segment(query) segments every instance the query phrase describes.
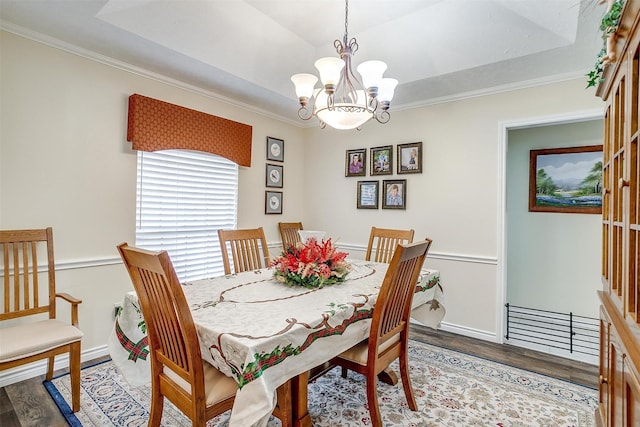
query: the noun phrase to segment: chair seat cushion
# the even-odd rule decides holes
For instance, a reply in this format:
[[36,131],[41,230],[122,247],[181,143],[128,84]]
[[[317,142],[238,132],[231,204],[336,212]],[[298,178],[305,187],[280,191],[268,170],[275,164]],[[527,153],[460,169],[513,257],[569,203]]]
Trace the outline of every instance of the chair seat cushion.
[[61,321],[53,319],[38,321],[0,329],[0,362],[7,362],[42,353],[81,340],[83,336],[83,332],[76,327]]
[[[344,359],[351,361],[366,367],[369,348],[368,346],[369,340],[367,339],[352,347],[339,355],[338,357]],[[383,352],[394,344],[400,341],[400,334],[397,334],[382,344],[379,349],[379,353]]]
[[[206,406],[210,406],[235,395],[238,389],[238,383],[233,379],[225,375],[207,362],[203,361],[204,380],[206,399]],[[164,371],[168,377],[190,394],[191,390],[189,383],[181,378],[176,373],[165,366]]]

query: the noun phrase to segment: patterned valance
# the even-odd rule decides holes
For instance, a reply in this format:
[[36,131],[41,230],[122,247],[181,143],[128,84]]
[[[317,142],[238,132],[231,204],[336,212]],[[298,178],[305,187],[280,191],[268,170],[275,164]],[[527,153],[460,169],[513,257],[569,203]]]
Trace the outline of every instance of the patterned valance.
[[219,117],[133,93],[129,98],[127,140],[131,142],[133,150],[152,151],[175,149],[193,150],[212,153],[226,158],[242,166],[251,166],[252,132],[252,126]]

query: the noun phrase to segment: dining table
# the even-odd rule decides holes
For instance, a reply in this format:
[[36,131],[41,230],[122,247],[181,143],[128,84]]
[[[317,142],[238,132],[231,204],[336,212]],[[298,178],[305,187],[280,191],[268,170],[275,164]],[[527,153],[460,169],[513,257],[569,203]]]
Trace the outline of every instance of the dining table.
[[[389,264],[349,259],[350,271],[344,282],[318,288],[289,286],[275,279],[272,269],[267,268],[205,279],[184,282],[182,287],[196,327],[203,359],[237,382],[238,388],[229,420],[229,426],[265,426],[276,404],[276,388],[288,381],[292,381],[294,426],[312,426],[307,410],[306,385],[309,370],[324,363],[368,337],[373,309]],[[145,324],[135,292],[127,292],[119,309],[108,342],[109,350],[113,361],[127,381],[134,386],[150,383],[150,368],[147,359],[149,351]],[[422,268],[413,298],[412,320],[437,329],[445,312],[439,271]]]

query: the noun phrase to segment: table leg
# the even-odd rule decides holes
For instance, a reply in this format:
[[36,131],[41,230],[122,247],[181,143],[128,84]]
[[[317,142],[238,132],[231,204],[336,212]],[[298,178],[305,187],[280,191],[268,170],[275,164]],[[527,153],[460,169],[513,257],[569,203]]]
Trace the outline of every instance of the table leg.
[[310,416],[308,412],[308,386],[309,372],[305,372],[291,379],[292,402],[293,422],[294,427],[313,427]]

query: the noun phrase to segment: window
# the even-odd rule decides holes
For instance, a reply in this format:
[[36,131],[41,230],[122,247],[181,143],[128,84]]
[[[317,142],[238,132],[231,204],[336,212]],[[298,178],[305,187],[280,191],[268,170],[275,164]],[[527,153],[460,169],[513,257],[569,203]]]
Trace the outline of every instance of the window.
[[236,229],[237,219],[238,165],[220,156],[198,152],[179,150],[168,150],[155,152],[138,151],[138,167],[136,209],[136,246],[152,250],[166,250],[169,254],[180,281],[194,280],[224,274],[220,248],[217,232],[219,228]]

